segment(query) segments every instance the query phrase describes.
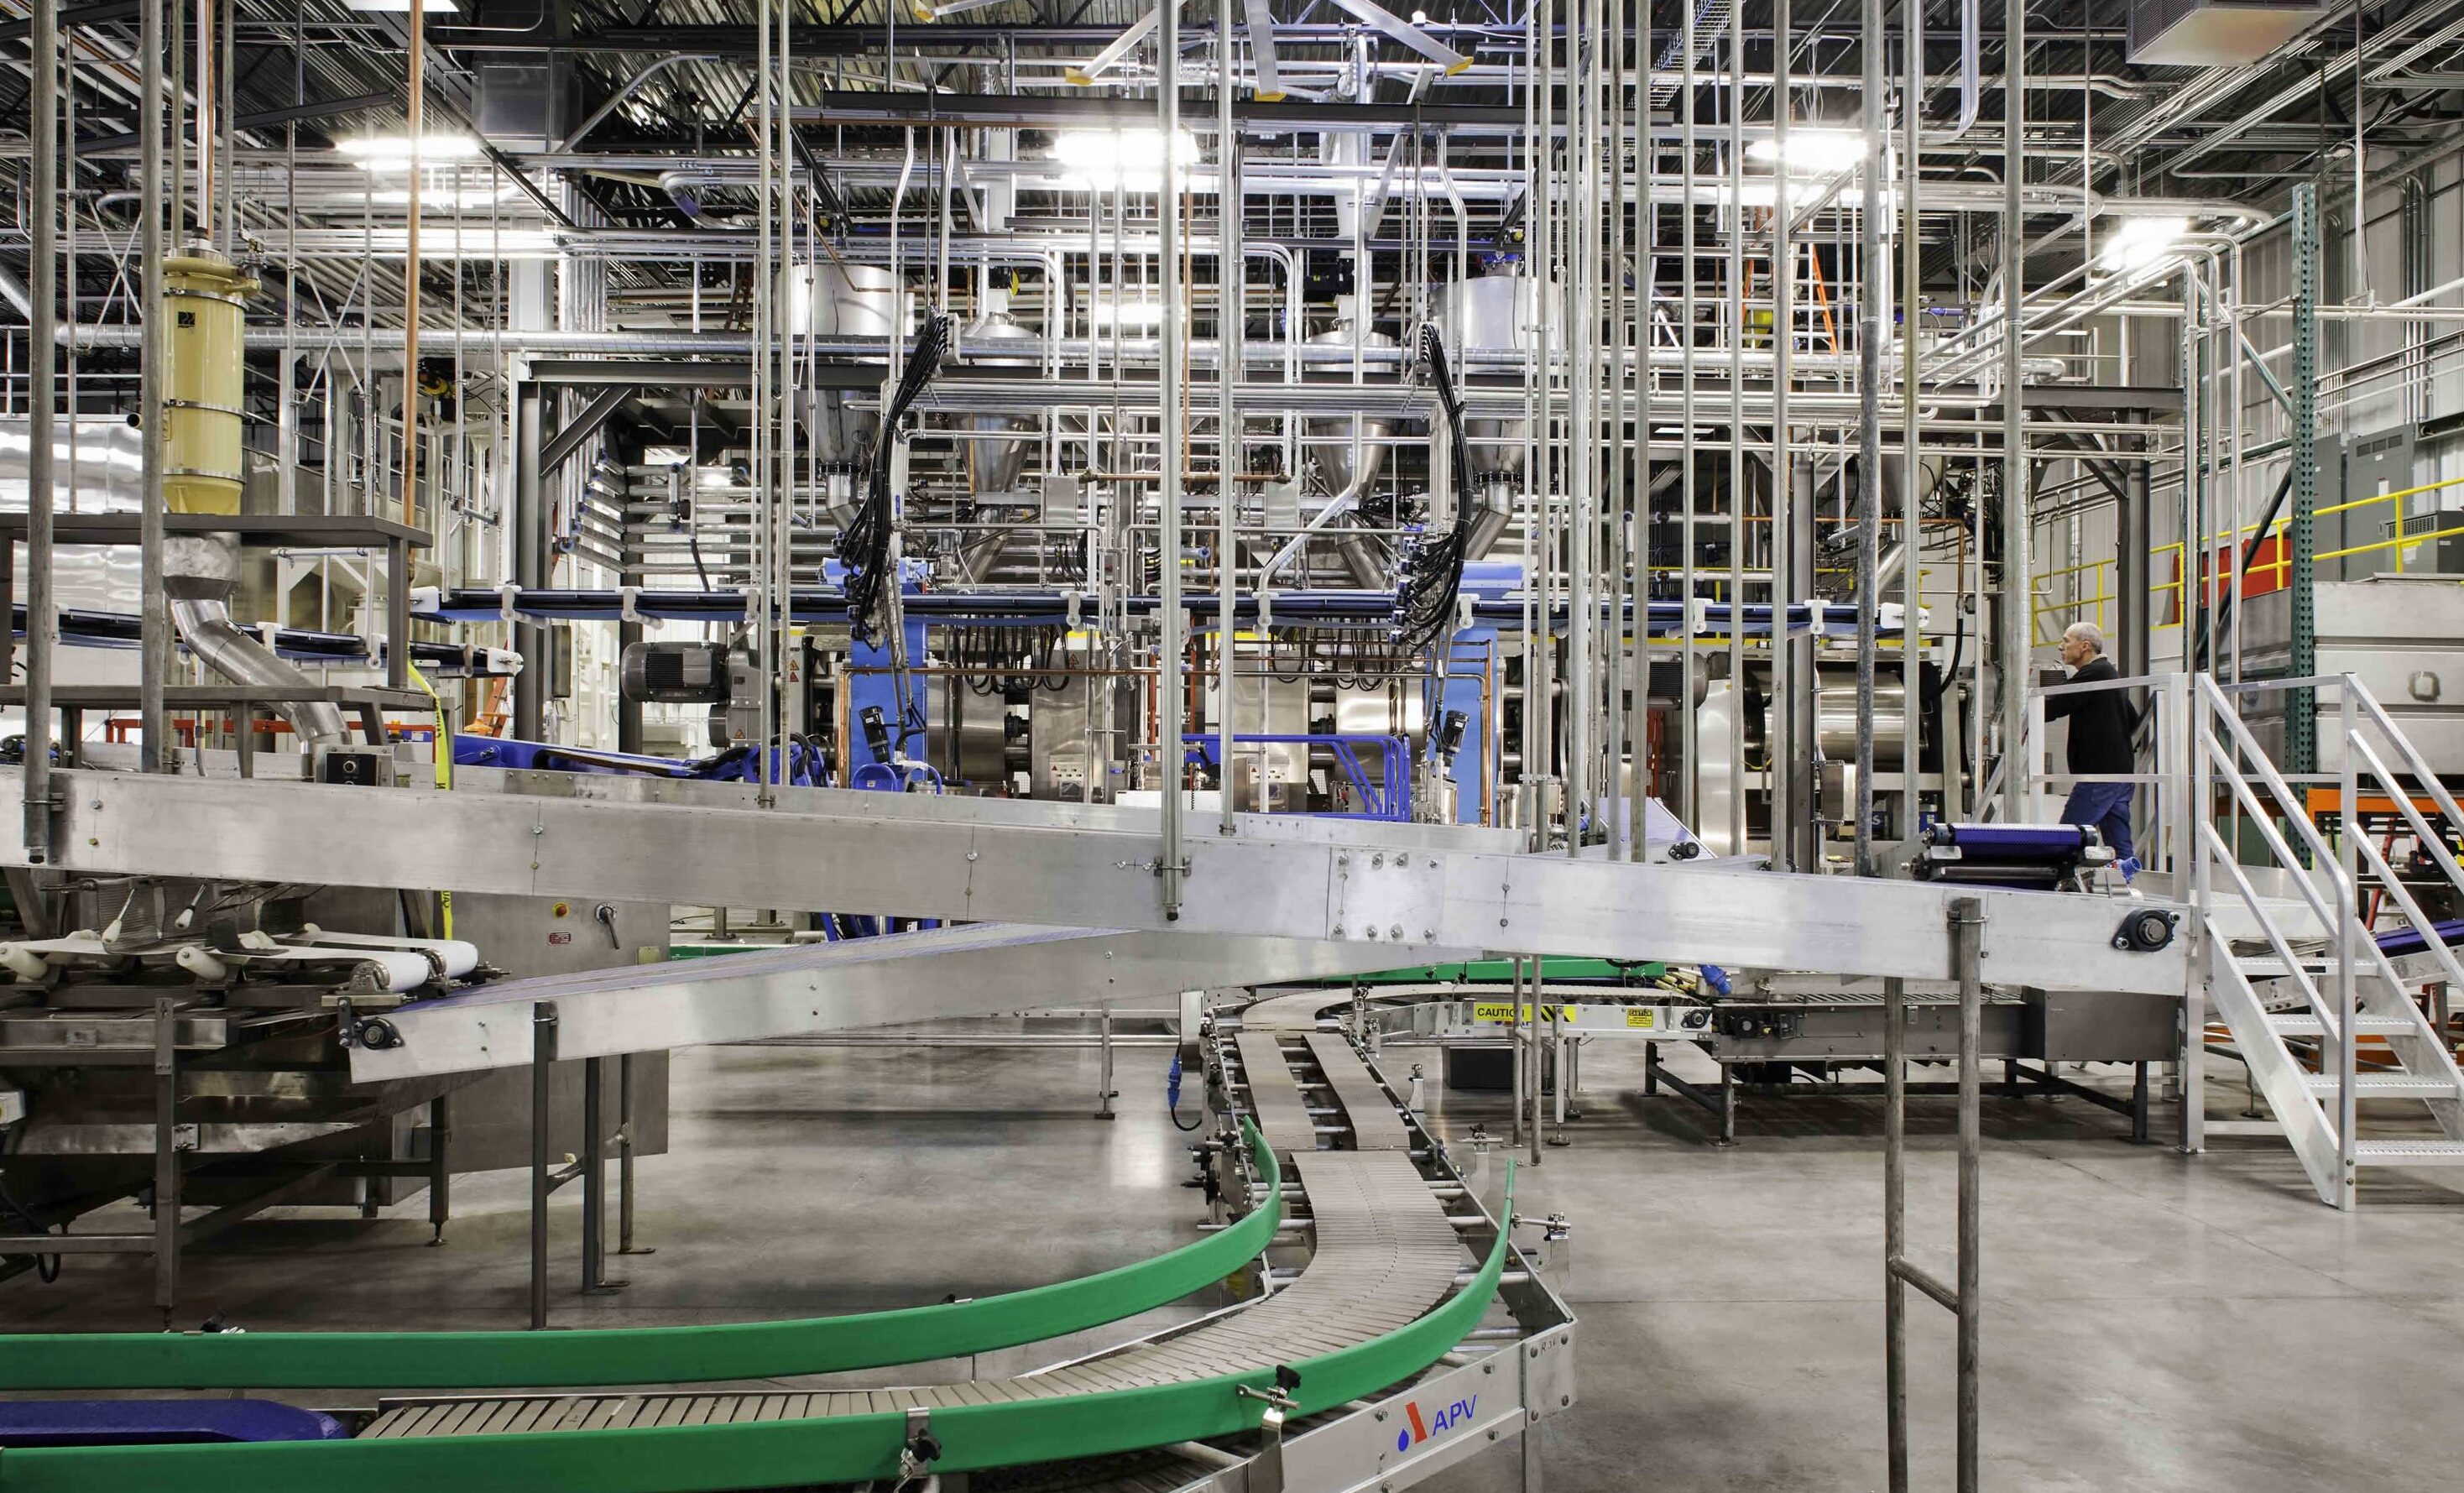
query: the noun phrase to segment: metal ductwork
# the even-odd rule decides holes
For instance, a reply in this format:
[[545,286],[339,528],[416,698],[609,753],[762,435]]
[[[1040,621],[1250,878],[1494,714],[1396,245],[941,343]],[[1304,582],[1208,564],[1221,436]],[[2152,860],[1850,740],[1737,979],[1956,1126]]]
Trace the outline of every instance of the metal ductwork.
[[[1356,415],[1306,421],[1307,450],[1330,488],[1338,493],[1330,512],[1351,513],[1381,473],[1392,428],[1390,421]],[[1335,530],[1332,543],[1354,587],[1379,590],[1388,583],[1387,566],[1366,537],[1347,526]],[[1363,352],[1390,351],[1397,345],[1393,338],[1359,325],[1352,297],[1344,297],[1340,319],[1333,328],[1307,340],[1309,346],[1356,349]]]
[[[236,538],[227,536],[180,536],[167,538],[165,549],[165,584],[173,626],[181,641],[201,660],[231,681],[247,686],[297,691],[303,695],[319,692],[321,687],[302,670],[280,658],[239,627],[231,615],[230,603],[239,583],[239,552]],[[301,745],[310,749],[346,744],[350,736],[340,709],[333,704],[302,698],[275,704]]]

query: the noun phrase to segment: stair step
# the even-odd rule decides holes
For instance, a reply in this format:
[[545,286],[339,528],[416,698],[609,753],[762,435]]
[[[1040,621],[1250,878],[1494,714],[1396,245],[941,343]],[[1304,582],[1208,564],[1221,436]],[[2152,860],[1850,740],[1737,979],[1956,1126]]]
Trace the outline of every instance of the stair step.
[[[2419,1035],[2422,1025],[2411,1018],[2365,1015],[2357,1015],[2354,1022],[2357,1032],[2365,1036]],[[2268,1016],[2269,1025],[2280,1036],[2324,1037],[2326,1028],[2324,1021],[2317,1016],[2303,1013],[2280,1013]]]
[[[2354,1084],[2356,1095],[2367,1098],[2406,1097],[2426,1099],[2448,1098],[2464,1098],[2453,1082],[2441,1078],[2391,1073],[2356,1074]],[[2312,1093],[2322,1096],[2334,1096],[2340,1088],[2337,1077],[2331,1074],[2304,1074],[2305,1085]]]
[[2417,1140],[2361,1140],[2355,1144],[2356,1160],[2364,1164],[2386,1165],[2464,1165],[2464,1141],[2421,1139]]

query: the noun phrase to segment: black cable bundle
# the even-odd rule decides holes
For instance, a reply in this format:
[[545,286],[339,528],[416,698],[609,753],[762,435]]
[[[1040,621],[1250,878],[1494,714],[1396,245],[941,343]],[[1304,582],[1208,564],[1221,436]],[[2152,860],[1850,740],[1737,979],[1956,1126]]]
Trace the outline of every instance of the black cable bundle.
[[1407,541],[1398,561],[1394,636],[1408,651],[1431,646],[1451,627],[1467,554],[1473,506],[1469,452],[1463,431],[1462,405],[1441,336],[1434,325],[1422,325],[1422,350],[1436,393],[1447,418],[1455,494],[1455,516],[1450,529],[1434,536],[1424,534]]
[[852,636],[859,643],[869,644],[887,623],[881,612],[888,569],[893,521],[890,478],[892,442],[896,428],[935,375],[949,346],[951,320],[946,314],[935,314],[920,332],[889,406],[883,410],[867,496],[839,537],[835,554],[845,569],[844,589]]

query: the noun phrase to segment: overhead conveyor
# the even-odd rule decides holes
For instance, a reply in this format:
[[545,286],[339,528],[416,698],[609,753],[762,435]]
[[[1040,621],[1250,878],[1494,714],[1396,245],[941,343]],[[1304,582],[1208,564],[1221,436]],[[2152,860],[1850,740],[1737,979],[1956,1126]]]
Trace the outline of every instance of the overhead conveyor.
[[[413,597],[413,616],[419,620],[472,624],[516,621],[658,621],[725,626],[758,620],[763,607],[758,598],[737,589],[556,588],[507,586],[489,588],[423,589]],[[900,603],[909,622],[1023,626],[1078,626],[1096,612],[1092,593],[1045,589],[912,591]],[[1242,624],[1390,628],[1396,598],[1391,590],[1296,590],[1235,601],[1233,615]],[[1697,603],[1646,599],[1642,613],[1652,636],[1726,636],[1733,627],[1745,636],[1769,636],[1775,613],[1769,604]],[[1853,635],[1859,610],[1853,603],[1817,601],[1794,603],[1784,608],[1789,633]],[[809,625],[842,625],[847,617],[847,594],[836,586],[794,588],[785,610],[786,621]],[[1527,604],[1520,595],[1490,590],[1465,603],[1474,624],[1518,629],[1527,618]],[[1220,599],[1192,592],[1182,605],[1201,626],[1221,612]],[[1163,604],[1154,595],[1119,598],[1123,617],[1152,618]],[[1560,602],[1547,610],[1551,628],[1563,629],[1570,618]],[[1880,615],[1884,627],[1898,626],[1899,604],[1885,604]],[[1617,614],[1631,624],[1634,610],[1626,605]]]

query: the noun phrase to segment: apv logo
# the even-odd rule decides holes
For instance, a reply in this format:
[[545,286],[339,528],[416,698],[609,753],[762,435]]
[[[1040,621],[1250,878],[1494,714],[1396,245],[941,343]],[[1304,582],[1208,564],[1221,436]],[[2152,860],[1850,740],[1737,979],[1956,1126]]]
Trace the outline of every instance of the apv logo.
[[1426,1419],[1418,1402],[1406,1402],[1408,1429],[1397,1433],[1397,1450],[1402,1452],[1437,1434],[1467,1424],[1473,1416],[1477,1399],[1476,1394],[1439,1409]]

